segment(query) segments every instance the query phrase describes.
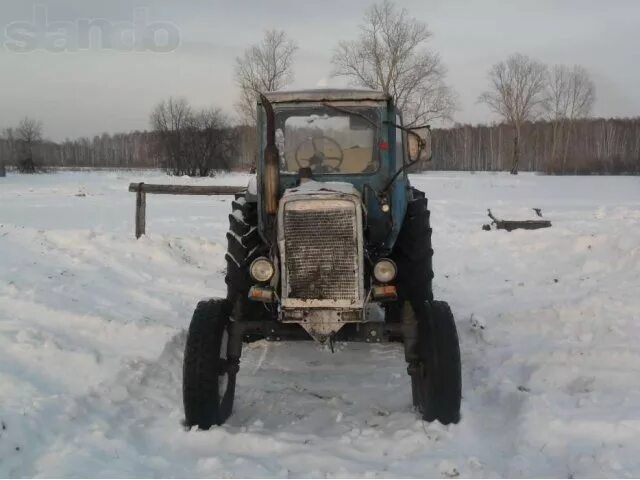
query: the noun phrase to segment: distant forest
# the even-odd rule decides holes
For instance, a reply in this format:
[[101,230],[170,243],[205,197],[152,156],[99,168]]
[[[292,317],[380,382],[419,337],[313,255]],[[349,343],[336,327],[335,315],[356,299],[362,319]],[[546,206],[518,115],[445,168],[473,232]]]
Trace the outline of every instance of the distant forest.
[[[122,169],[135,168],[170,169],[166,151],[163,147],[161,134],[147,131],[136,131],[129,133],[122,133],[111,135],[105,133],[100,136],[65,141],[60,143],[44,140],[37,142],[32,148],[34,161],[38,168],[105,168]],[[233,165],[219,165],[220,169],[248,169],[254,164],[253,147],[247,143],[255,137],[252,127],[235,127],[230,129],[230,133],[236,137],[237,149]],[[9,138],[0,136],[0,163],[4,162],[8,166],[18,166],[21,153],[25,150],[19,138]]]
[[[640,174],[640,118],[624,119],[575,119],[564,125],[559,122],[543,121],[527,122],[522,125],[520,144],[520,170],[543,172],[553,174]],[[451,128],[433,130],[433,162],[428,168],[436,170],[507,171],[511,168],[513,156],[514,128],[509,125],[502,124],[491,126],[476,126],[462,125]]]
[[[551,174],[640,174],[640,118],[627,119],[593,119],[575,120],[568,126],[562,126],[550,121],[527,122],[522,126],[520,170],[545,172]],[[66,167],[119,168],[168,168],[167,159],[157,133],[136,131],[131,133],[99,136],[66,141],[59,143],[43,140],[33,146],[34,160],[38,166],[46,168]],[[513,127],[503,124],[490,126],[457,125],[451,128],[433,129],[433,162],[420,166],[422,170],[509,171],[512,162],[514,134]],[[221,169],[248,170],[256,163],[255,130],[250,127],[231,127],[237,147],[232,164],[219,165]],[[0,159],[8,166],[14,166],[20,151],[18,138],[0,138]]]

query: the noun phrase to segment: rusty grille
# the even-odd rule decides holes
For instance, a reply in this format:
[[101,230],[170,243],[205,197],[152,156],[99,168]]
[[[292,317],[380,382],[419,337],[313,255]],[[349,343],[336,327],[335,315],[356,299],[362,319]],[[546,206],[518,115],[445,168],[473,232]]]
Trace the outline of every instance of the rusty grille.
[[356,214],[353,203],[342,202],[342,205],[336,208],[317,210],[306,208],[302,210],[285,208],[284,217],[285,259],[288,280],[288,297],[297,299],[338,300],[354,300],[358,298],[358,258]]

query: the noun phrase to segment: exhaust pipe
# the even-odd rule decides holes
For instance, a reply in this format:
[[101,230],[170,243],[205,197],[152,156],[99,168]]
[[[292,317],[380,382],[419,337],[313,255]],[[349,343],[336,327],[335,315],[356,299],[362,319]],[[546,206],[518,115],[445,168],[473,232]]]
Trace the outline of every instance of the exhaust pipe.
[[265,210],[267,214],[275,216],[278,210],[279,196],[280,173],[279,166],[279,152],[275,142],[275,118],[272,105],[262,93],[260,93],[260,99],[266,114],[266,125],[267,129],[266,142],[266,146],[264,152],[264,158],[265,162],[263,179],[264,183],[264,198]]

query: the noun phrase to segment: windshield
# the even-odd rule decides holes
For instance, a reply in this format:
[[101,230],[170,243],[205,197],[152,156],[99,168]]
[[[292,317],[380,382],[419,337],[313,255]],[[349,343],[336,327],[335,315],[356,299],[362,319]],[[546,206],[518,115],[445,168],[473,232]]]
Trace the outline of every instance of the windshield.
[[351,107],[347,109],[353,114],[328,107],[316,107],[312,108],[283,110],[277,113],[276,143],[280,153],[281,172],[286,173],[297,174],[301,168],[310,168],[313,174],[358,174],[378,171],[378,158],[376,145],[377,129],[377,111],[373,108]]

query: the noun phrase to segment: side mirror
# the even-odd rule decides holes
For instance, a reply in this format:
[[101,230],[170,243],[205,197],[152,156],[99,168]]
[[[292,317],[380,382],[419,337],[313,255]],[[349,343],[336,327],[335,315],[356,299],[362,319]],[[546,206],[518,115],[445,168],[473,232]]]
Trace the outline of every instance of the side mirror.
[[408,151],[410,162],[423,161],[430,161],[432,156],[431,139],[431,133],[430,126],[426,126],[422,127],[412,128],[408,130]]

